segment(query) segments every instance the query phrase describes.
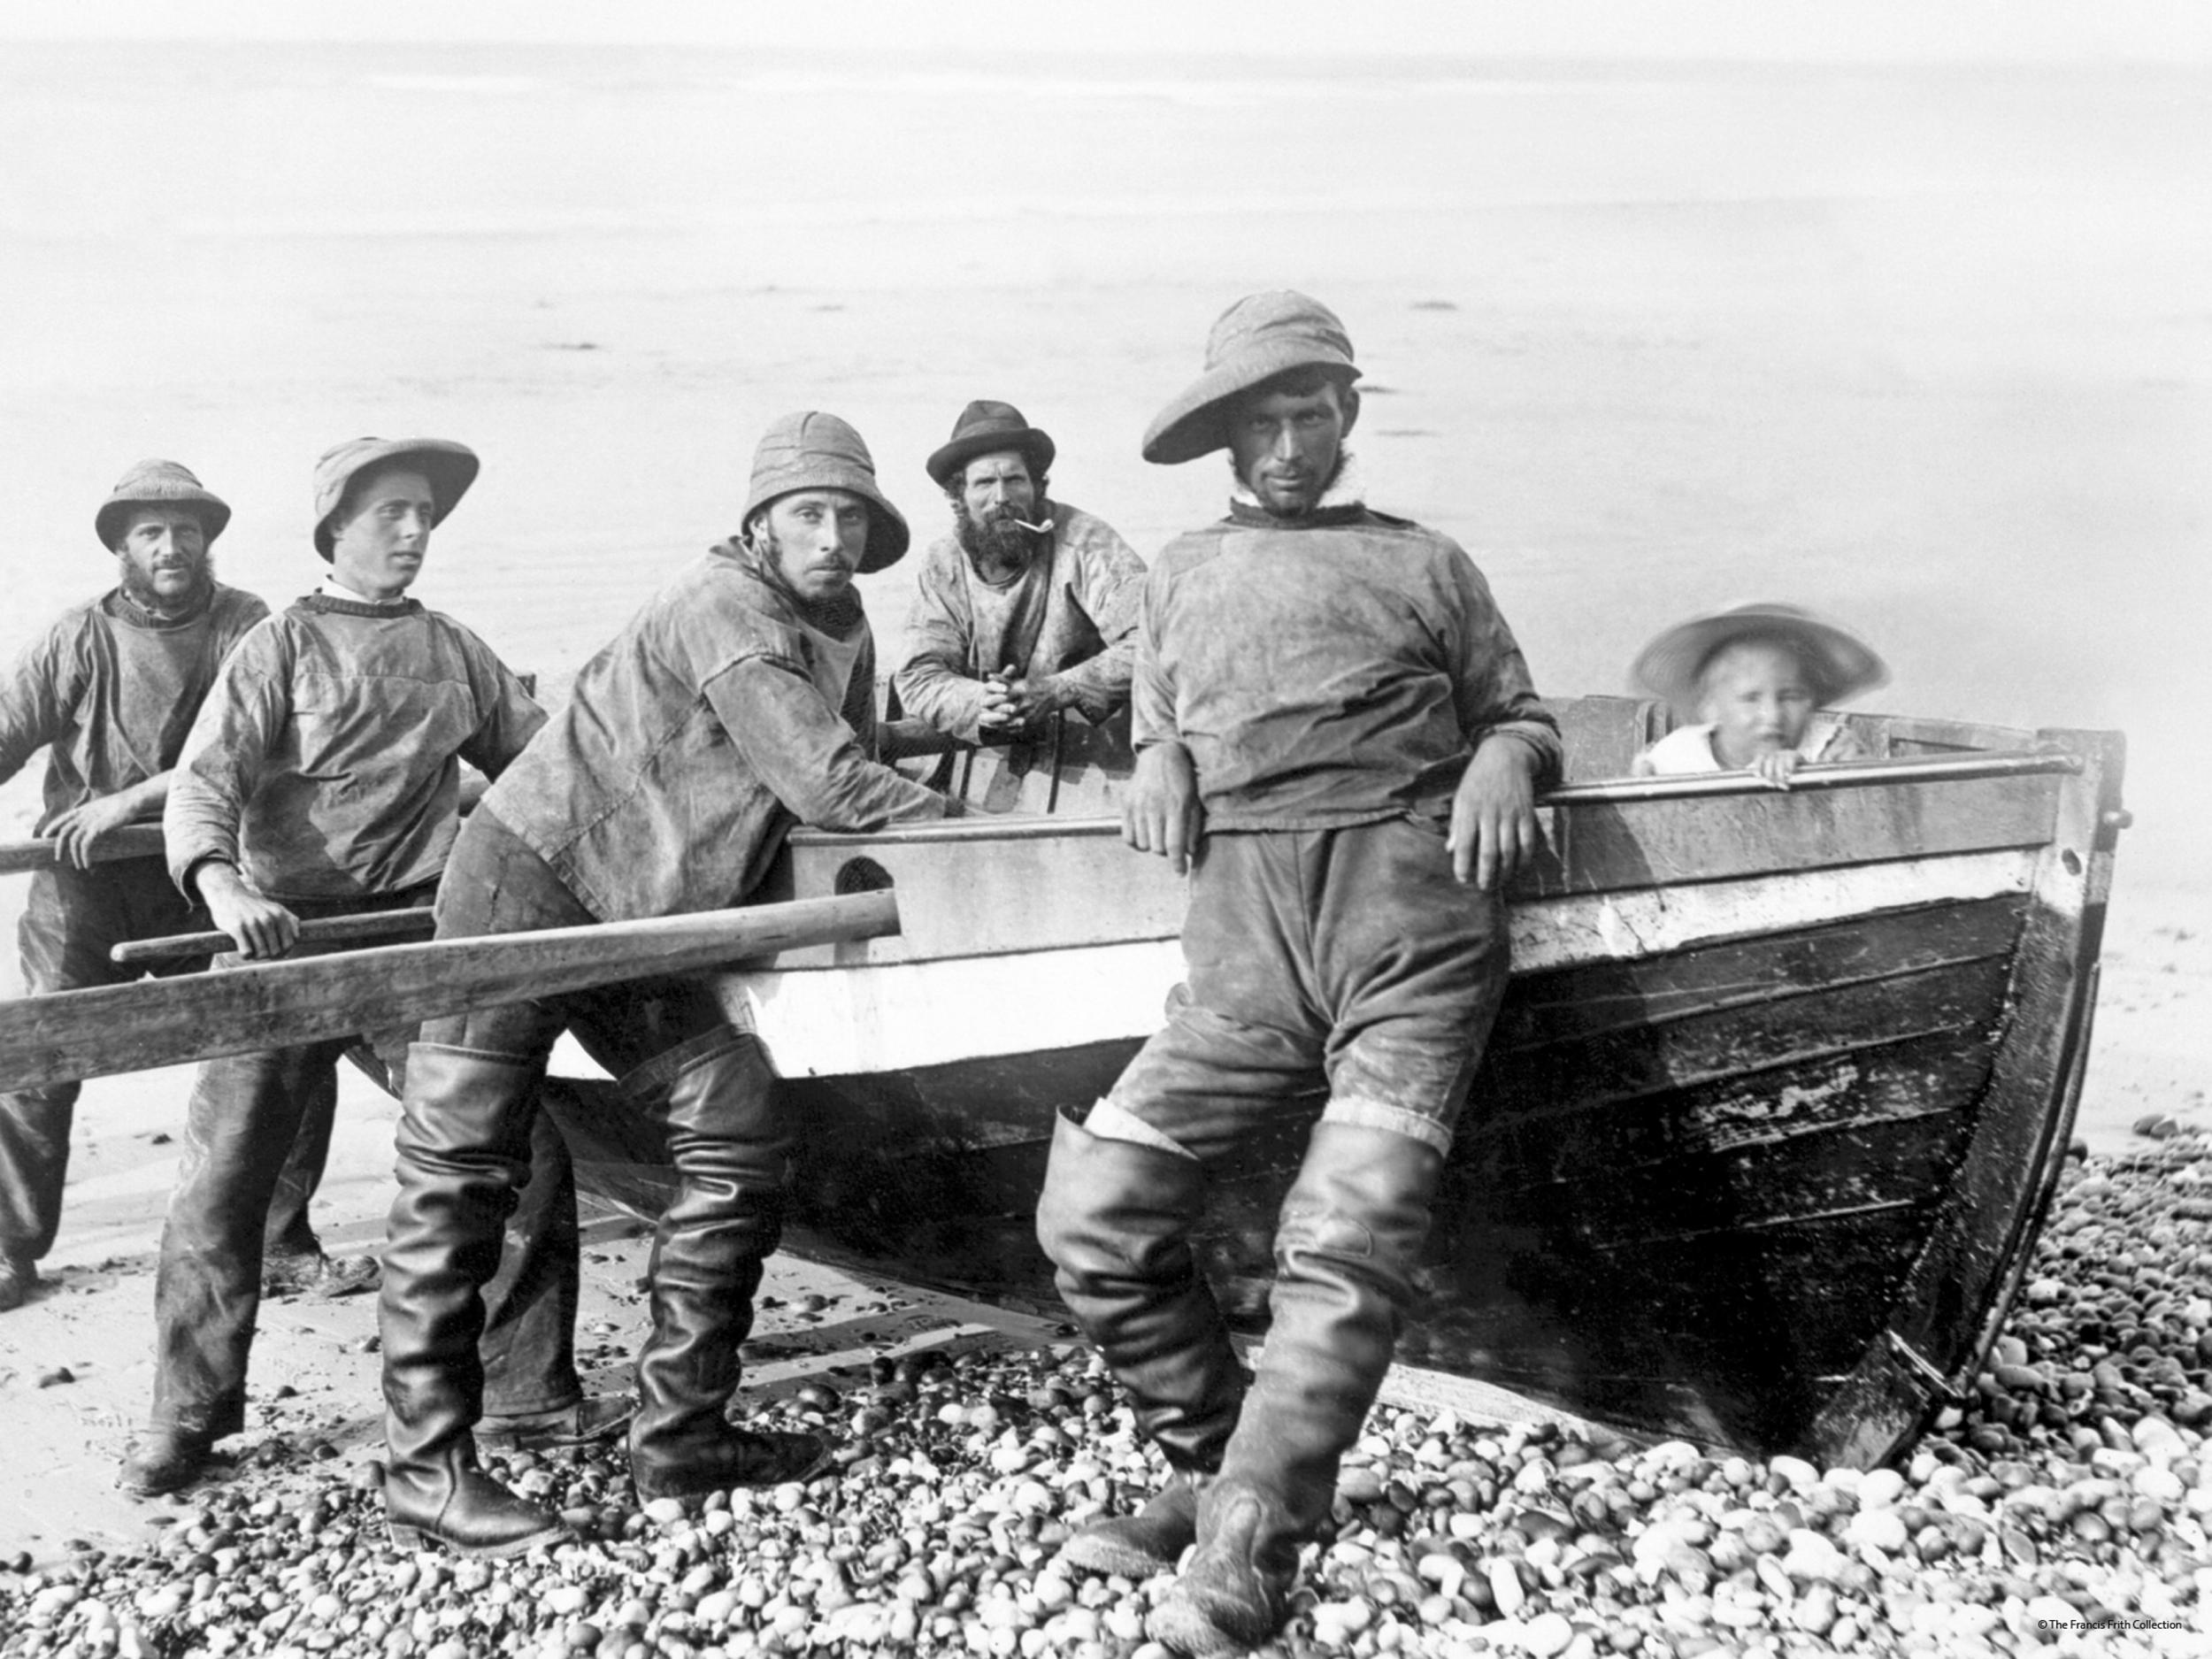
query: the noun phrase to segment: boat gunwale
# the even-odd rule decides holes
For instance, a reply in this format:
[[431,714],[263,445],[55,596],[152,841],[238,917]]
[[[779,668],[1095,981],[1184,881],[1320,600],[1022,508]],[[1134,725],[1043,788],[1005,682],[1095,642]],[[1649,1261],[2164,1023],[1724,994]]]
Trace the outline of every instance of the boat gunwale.
[[[1802,767],[1792,775],[1788,792],[1801,793],[2051,774],[2080,775],[2085,764],[2078,755],[2039,749],[1910,757]],[[873,832],[851,833],[796,827],[787,839],[793,849],[852,849],[873,843],[931,843],[1119,836],[1120,818],[1010,817],[974,818],[895,824]],[[1740,772],[1610,780],[1563,785],[1537,797],[1538,808],[1563,809],[1619,803],[1736,796],[1771,797],[1778,788]]]

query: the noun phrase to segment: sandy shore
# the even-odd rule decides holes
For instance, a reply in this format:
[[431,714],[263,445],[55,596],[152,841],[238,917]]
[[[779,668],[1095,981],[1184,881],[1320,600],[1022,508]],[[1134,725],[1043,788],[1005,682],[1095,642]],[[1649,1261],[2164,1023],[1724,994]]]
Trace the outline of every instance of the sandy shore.
[[[150,1402],[153,1270],[189,1071],[180,1069],[91,1081],[81,1103],[61,1240],[42,1270],[51,1282],[28,1307],[0,1317],[0,1411],[8,1425],[10,1455],[0,1462],[0,1563],[23,1553],[50,1560],[74,1539],[111,1545],[143,1539],[177,1512],[173,1504],[134,1502],[113,1489],[113,1466]],[[2212,1131],[2212,935],[2186,896],[2123,887],[2108,935],[2095,1036],[2076,1134],[2096,1154],[2116,1154],[2146,1144],[2136,1126],[2147,1122]],[[860,1363],[879,1348],[997,1332],[1022,1342],[1067,1336],[1042,1324],[856,1279],[786,1256],[776,1263],[764,1294],[752,1386],[774,1392],[825,1366]],[[373,1298],[286,1300],[265,1305],[255,1353],[251,1425],[240,1448],[273,1433],[319,1432],[345,1457],[367,1456],[379,1438]],[[328,1248],[344,1252],[374,1248],[393,1192],[389,1153],[395,1104],[347,1071],[328,1175],[313,1214]],[[595,1385],[621,1389],[645,1317],[638,1287],[645,1247],[634,1223],[610,1216],[588,1226],[580,1343]]]

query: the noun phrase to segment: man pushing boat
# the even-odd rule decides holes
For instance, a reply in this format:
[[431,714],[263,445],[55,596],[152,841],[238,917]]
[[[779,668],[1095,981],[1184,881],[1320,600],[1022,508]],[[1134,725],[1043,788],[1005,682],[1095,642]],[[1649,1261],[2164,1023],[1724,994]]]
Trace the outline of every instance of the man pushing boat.
[[[224,664],[182,748],[163,821],[170,871],[180,890],[196,895],[249,961],[283,956],[294,947],[302,918],[428,905],[455,839],[461,761],[497,776],[544,722],[544,715],[515,676],[473,632],[406,595],[422,569],[433,533],[475,479],[478,457],[457,442],[360,439],[331,449],[315,468],[315,549],[330,568],[319,588],[250,631]],[[168,1492],[195,1477],[216,1440],[243,1427],[247,1366],[259,1306],[264,1231],[284,1154],[303,1123],[329,1114],[344,1036],[203,1063],[188,1104],[182,1155],[163,1234],[156,1292],[157,1371],[151,1434],[121,1463],[119,1484],[142,1494]],[[557,1134],[541,1141],[530,1210],[520,1225],[488,1349],[511,1430],[557,1441],[618,1426],[626,1415],[615,1402],[586,1402],[573,1366],[572,1335],[579,1274],[572,1178]]]
[[[1559,772],[1560,737],[1479,571],[1448,538],[1367,507],[1343,442],[1360,412],[1353,347],[1335,314],[1304,295],[1272,291],[1238,301],[1212,326],[1202,375],[1155,420],[1142,444],[1147,460],[1171,465],[1227,448],[1235,485],[1228,518],[1170,543],[1147,579],[1133,687],[1137,771],[1125,810],[1125,839],[1193,872],[1183,941],[1188,976],[1170,999],[1169,1018],[1101,1102],[1060,1115],[1037,1216],[1069,1308],[1125,1386],[1172,1476],[1141,1514],[1094,1523],[1065,1546],[1071,1564],[1135,1577],[1171,1569],[1194,1540],[1198,1548],[1147,1624],[1152,1637],[1195,1655],[1257,1646],[1282,1626],[1302,1547],[1329,1517],[1340,1455],[1355,1441],[1387,1368],[1456,1118],[1507,982],[1509,949],[1502,889],[1538,845],[1534,797]],[[1249,1388],[1190,1245],[1213,1164],[1326,1079],[1328,1100],[1281,1210],[1265,1353]]]
[[909,653],[894,680],[904,713],[970,745],[1018,735],[1066,710],[1099,726],[1127,706],[1144,563],[1111,527],[1093,515],[1048,495],[1055,442],[1009,403],[977,399],[964,409],[948,442],[929,457],[926,470],[950,501],[956,528],[924,552]]
[[[857,432],[835,416],[809,411],[777,420],[759,442],[738,535],[715,546],[657,594],[578,675],[570,700],[466,822],[437,905],[440,939],[670,916],[739,904],[756,889],[794,823],[856,831],[945,813],[943,799],[874,761],[873,641],[852,578],[902,557],[910,539]],[[380,1313],[388,1439],[387,1510],[395,1540],[481,1556],[508,1555],[566,1535],[558,1516],[508,1491],[477,1467],[470,1433],[482,1403],[475,1344],[503,1221],[515,1203],[546,1056],[565,1026],[615,1075],[627,1104],[664,1125],[680,1187],[658,1224],[649,1273],[652,1327],[639,1356],[629,1460],[640,1497],[690,1499],[735,1486],[776,1484],[803,1476],[823,1458],[811,1436],[746,1432],[726,1421],[764,1262],[780,1241],[787,1154],[771,1072],[758,1044],[697,981],[668,979],[531,1002],[426,1023],[408,1063]]]
[[[184,738],[225,655],[268,611],[260,598],[216,581],[211,549],[231,518],[229,507],[175,461],[146,459],[128,471],[94,514],[96,534],[115,558],[118,586],[57,618],[0,680],[0,782],[12,777],[42,745],[50,750],[37,833],[55,841],[55,864],[34,873],[19,931],[24,987],[32,995],[129,981],[145,970],[112,964],[110,949],[127,939],[184,932],[191,910],[157,856],[108,860],[93,869],[94,854],[116,829],[158,819]],[[71,1081],[0,1095],[0,1313],[19,1307],[36,1282],[35,1262],[51,1248],[59,1223],[78,1083]],[[283,1228],[301,1227],[321,1162],[311,1134],[300,1142],[309,1170],[287,1181]],[[204,963],[181,959],[163,971],[185,972]]]

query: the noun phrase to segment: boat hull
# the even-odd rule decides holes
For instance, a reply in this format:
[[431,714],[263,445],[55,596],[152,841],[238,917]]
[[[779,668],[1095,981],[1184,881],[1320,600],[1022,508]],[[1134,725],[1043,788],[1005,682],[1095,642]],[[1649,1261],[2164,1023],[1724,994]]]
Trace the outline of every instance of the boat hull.
[[[1627,1430],[1865,1464],[1893,1455],[1970,1376],[2001,1318],[2063,1156],[2085,1035],[2117,798],[2117,739],[2046,733],[2019,766],[1948,777],[1937,770],[1800,792],[1569,791],[1549,810],[1549,856],[1514,897],[1515,976],[1460,1126],[1400,1360],[1479,1379]],[[758,1032],[784,1081],[800,1140],[794,1248],[902,1278],[1033,1310],[1057,1307],[1033,1217],[1056,1111],[1098,1097],[1154,1027],[1177,973],[1181,890],[1161,862],[1126,854],[1108,826],[1043,824],[797,841],[772,898],[891,883],[900,895],[903,936],[790,954],[718,981],[733,1018]],[[1233,1327],[1263,1333],[1276,1211],[1324,1101],[1320,1080],[1215,1177],[1201,1256]],[[588,1187],[649,1216],[672,1190],[660,1146],[598,1083],[561,1079],[552,1091]],[[2030,736],[1904,721],[1868,726],[1878,755],[1961,754]],[[1647,713],[1623,704],[1617,748]]]

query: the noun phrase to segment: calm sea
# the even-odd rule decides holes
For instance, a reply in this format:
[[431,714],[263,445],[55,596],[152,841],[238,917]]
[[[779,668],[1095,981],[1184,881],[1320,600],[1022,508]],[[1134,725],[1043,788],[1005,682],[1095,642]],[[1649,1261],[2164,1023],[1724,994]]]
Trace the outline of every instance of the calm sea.
[[[1011,397],[1060,439],[1059,491],[1118,525],[1143,552],[1218,506],[1218,467],[1146,468],[1134,452],[1145,420],[1196,368],[1205,325],[1229,298],[1260,285],[1311,288],[1345,315],[1371,378],[1357,445],[1375,500],[1458,535],[1488,571],[1547,690],[1615,690],[1641,640],[1678,615],[1754,596],[1797,600],[1859,626],[1895,667],[1875,706],[2014,722],[2125,726],[2140,825],[2124,856],[2139,876],[2199,884],[2191,832],[2204,813],[2212,552],[2212,88],[2201,73],[1557,65],[1241,65],[1207,61],[567,49],[8,46],[0,71],[0,484],[12,508],[0,652],[108,577],[88,520],[111,480],[143,453],[184,458],[238,509],[220,552],[226,577],[278,599],[310,586],[308,468],[326,444],[365,431],[451,434],[486,455],[482,484],[440,536],[421,594],[557,685],[661,577],[731,526],[759,427],[785,409],[826,406],[856,421],[918,528],[943,521],[919,463],[971,396]],[[911,581],[891,571],[868,594],[893,657]],[[21,817],[28,779],[0,791],[0,819]]]

